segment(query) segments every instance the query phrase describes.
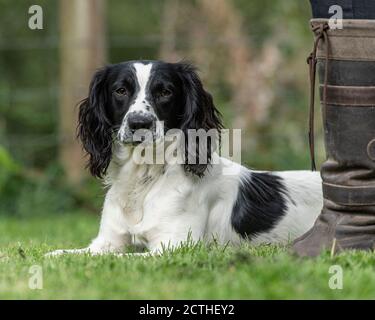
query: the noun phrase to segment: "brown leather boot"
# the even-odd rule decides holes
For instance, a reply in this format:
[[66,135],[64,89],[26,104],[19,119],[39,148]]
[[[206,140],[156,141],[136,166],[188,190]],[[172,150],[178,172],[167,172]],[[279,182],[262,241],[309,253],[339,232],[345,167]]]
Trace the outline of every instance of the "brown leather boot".
[[312,229],[293,243],[293,251],[300,256],[316,256],[326,249],[334,253],[348,249],[360,249],[371,250],[375,249],[375,20],[343,20],[343,29],[330,29],[326,19],[313,19],[310,23],[315,36],[314,50],[309,58],[311,81],[310,130],[310,149],[314,168],[314,144],[313,121],[315,69],[317,63],[320,80],[320,89],[327,160],[322,166],[321,172],[323,183],[324,206],[321,213]]

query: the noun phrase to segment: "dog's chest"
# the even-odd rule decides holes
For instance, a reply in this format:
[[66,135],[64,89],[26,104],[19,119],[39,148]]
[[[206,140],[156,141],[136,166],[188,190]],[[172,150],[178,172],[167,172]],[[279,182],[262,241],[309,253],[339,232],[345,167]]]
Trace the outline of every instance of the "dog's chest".
[[137,167],[128,168],[127,174],[119,178],[114,186],[116,189],[116,197],[121,209],[126,226],[127,231],[132,235],[133,242],[137,244],[147,245],[165,232],[165,228],[170,228],[171,224],[180,219],[182,215],[186,214],[186,203],[191,196],[194,190],[194,186],[179,167],[169,168],[150,166],[148,169],[144,167],[136,168]]
[[127,169],[123,177],[120,176],[116,185],[117,200],[121,208],[127,224],[131,228],[140,223],[143,219],[144,207],[145,199],[153,186],[160,178],[163,173],[163,166],[133,166],[126,169]]

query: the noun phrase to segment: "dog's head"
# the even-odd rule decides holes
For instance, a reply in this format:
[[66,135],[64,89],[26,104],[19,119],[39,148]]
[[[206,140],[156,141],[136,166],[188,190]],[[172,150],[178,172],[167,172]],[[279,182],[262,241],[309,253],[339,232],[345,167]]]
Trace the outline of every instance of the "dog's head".
[[[108,66],[96,72],[91,82],[88,97],[80,103],[78,133],[89,158],[88,168],[94,176],[101,177],[105,174],[112,156],[113,141],[117,139],[120,143],[133,145],[141,140],[134,139],[135,133],[141,130],[147,130],[152,133],[152,139],[157,139],[160,132],[158,123],[163,123],[163,132],[172,129],[179,129],[186,134],[189,129],[220,130],[222,126],[219,112],[214,106],[211,95],[205,91],[194,67],[186,63],[167,63],[159,61],[132,61]],[[186,162],[185,169],[199,176],[203,174],[207,166],[203,164],[190,164]]]

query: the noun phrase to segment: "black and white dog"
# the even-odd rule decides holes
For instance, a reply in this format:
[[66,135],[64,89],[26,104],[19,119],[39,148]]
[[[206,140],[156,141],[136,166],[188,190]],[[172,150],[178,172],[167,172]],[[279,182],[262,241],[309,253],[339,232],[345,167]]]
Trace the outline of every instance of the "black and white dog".
[[[79,136],[89,157],[89,169],[94,176],[103,177],[109,188],[106,196],[98,235],[86,249],[56,250],[50,254],[55,255],[65,253],[121,253],[125,246],[131,244],[142,244],[152,253],[161,253],[164,248],[174,248],[187,241],[209,241],[214,240],[223,244],[239,244],[243,239],[254,244],[269,243],[286,243],[305,233],[312,226],[322,207],[321,179],[318,173],[303,171],[269,172],[253,171],[222,157],[208,147],[208,164],[190,164],[184,156],[182,163],[143,164],[135,161],[133,155],[137,146],[133,136],[136,130],[146,129],[152,131],[152,144],[156,145],[166,129],[178,129],[185,134],[189,129],[220,130],[222,126],[219,112],[214,106],[211,95],[205,91],[195,69],[187,63],[167,63],[159,61],[132,61],[108,66],[96,72],[91,83],[88,98],[81,102],[79,116]],[[158,129],[157,121],[163,123],[163,130]],[[231,174],[222,174],[227,168]]]

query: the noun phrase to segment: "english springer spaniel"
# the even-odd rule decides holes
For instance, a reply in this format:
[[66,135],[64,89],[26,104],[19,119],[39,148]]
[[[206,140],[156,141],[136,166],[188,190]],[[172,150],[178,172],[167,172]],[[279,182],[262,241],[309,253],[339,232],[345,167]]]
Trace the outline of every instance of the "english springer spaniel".
[[[175,248],[187,241],[216,241],[222,244],[240,244],[243,240],[254,244],[271,243],[286,243],[303,234],[311,228],[322,207],[321,181],[319,173],[307,171],[268,172],[251,170],[221,156],[213,149],[214,139],[209,139],[205,147],[187,146],[189,138],[179,142],[176,149],[187,147],[176,159],[181,161],[144,163],[135,155],[138,145],[158,146],[167,134],[163,133],[172,129],[184,136],[194,129],[215,130],[220,131],[222,127],[220,114],[214,105],[211,95],[204,89],[194,67],[186,63],[167,63],[159,61],[131,61],[108,66],[96,72],[91,83],[88,97],[80,104],[78,132],[84,148],[89,157],[88,166],[93,176],[103,178],[108,187],[101,219],[99,234],[87,248],[52,251],[51,255],[66,253],[82,253],[99,254],[108,253],[121,254],[126,245],[141,244],[152,254],[161,254],[165,248]],[[192,150],[207,152],[206,163],[187,161]],[[135,133],[140,130],[151,131],[151,139],[134,139]],[[167,144],[152,153],[152,157],[161,150],[167,153]]]

